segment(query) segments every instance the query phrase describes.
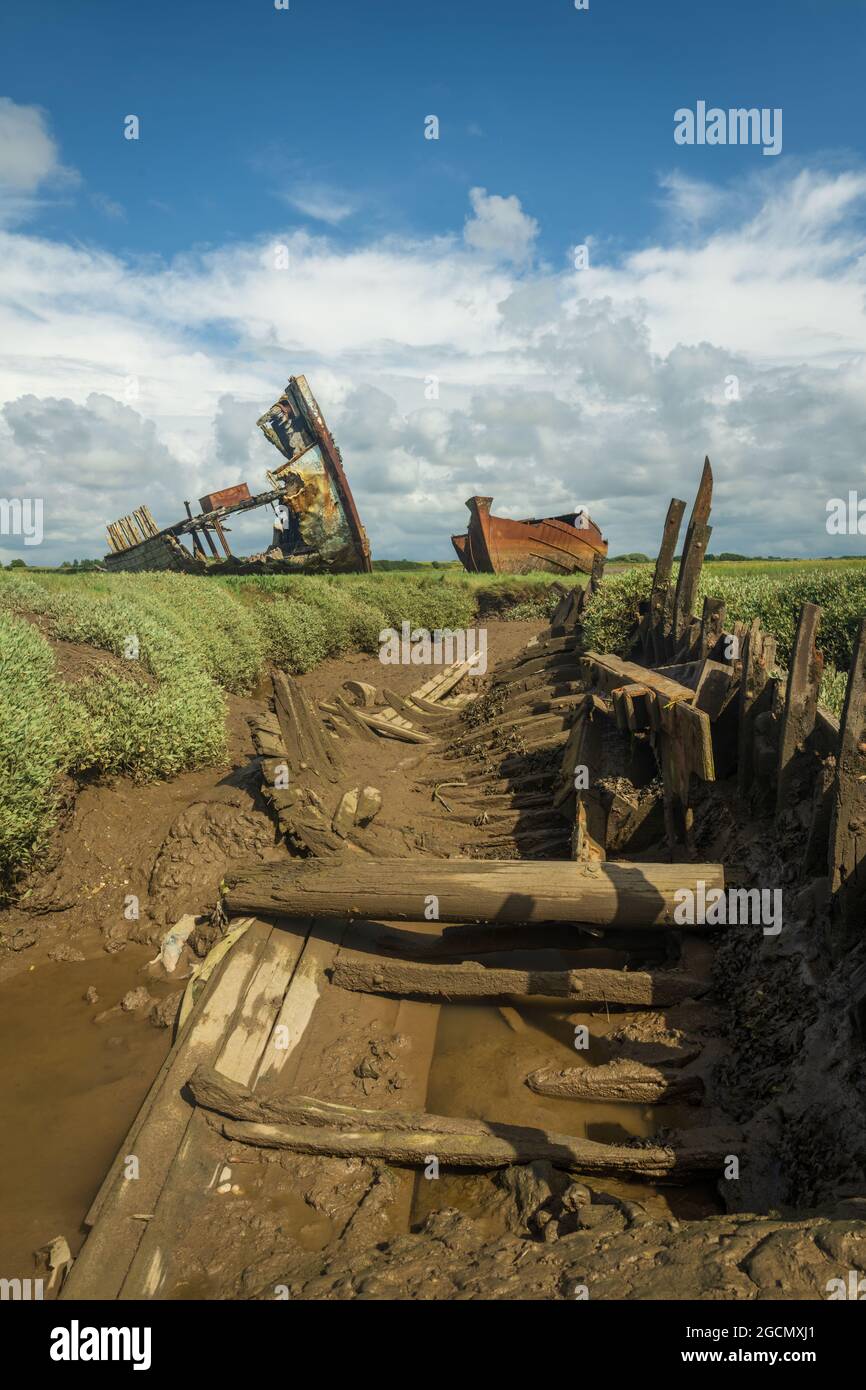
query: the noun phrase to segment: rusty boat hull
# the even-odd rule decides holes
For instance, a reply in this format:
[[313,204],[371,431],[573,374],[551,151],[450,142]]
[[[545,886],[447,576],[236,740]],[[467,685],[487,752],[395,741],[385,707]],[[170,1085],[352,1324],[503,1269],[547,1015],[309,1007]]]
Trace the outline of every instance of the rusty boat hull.
[[[343,467],[342,458],[305,377],[291,377],[283,394],[256,423],[285,460],[268,475],[270,489],[253,495],[245,482],[208,493],[198,500],[201,510],[194,515],[187,502],[185,519],[160,529],[146,505],[108,525],[107,531],[111,552],[103,560],[106,570],[135,571],[171,570],[194,574],[371,572],[370,546]],[[276,519],[270,547],[256,556],[233,555],[227,535],[229,518],[264,506],[271,508]]]
[[606,557],[608,546],[598,527],[586,516],[584,525],[574,526],[574,513],[538,519],[518,520],[494,516],[491,512],[492,498],[472,497],[465,503],[471,514],[467,533],[452,536],[452,543],[463,566],[469,573],[500,573],[523,574],[541,570],[562,575],[577,572],[591,573],[596,556]]

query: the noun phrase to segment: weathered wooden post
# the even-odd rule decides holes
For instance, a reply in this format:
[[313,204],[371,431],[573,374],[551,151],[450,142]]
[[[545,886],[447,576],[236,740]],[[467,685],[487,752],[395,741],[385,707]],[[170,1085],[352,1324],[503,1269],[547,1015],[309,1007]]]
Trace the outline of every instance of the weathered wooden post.
[[726,606],[725,601],[721,599],[705,598],[702,613],[699,649],[696,657],[701,660],[706,660],[715,649],[724,631],[726,614]]
[[779,736],[776,806],[776,816],[780,815],[791,802],[795,757],[804,747],[814,728],[824,661],[816,646],[816,635],[820,624],[821,610],[817,604],[804,603],[801,609],[789,668],[784,711]]
[[851,921],[853,914],[861,912],[866,894],[866,744],[866,617],[861,622],[852,656],[841,722],[839,747],[833,792],[828,865],[831,891],[837,899],[844,920]]
[[686,503],[674,497],[670,502],[664,526],[662,540],[656,563],[648,610],[642,632],[643,649],[648,658],[659,663],[666,658],[665,628],[668,592],[674,554]]
[[755,619],[743,641],[742,656],[742,670],[739,701],[738,756],[738,789],[741,796],[746,796],[750,790],[755,776],[754,742],[756,717],[769,706],[769,700],[764,694],[775,658],[776,639],[763,632],[760,620]]
[[713,480],[709,457],[705,461],[687,530],[678,577],[674,605],[674,624],[673,633],[676,645],[682,643],[692,618],[703,561],[712,528],[707,524],[711,509]]

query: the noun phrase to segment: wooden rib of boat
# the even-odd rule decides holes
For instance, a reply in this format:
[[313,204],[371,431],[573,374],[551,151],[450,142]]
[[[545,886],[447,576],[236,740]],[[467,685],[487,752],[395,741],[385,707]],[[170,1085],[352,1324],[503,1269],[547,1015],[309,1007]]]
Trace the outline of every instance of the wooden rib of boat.
[[454,548],[465,569],[470,572],[519,574],[540,571],[568,574],[577,571],[591,573],[595,555],[606,557],[608,546],[597,525],[584,513],[580,515],[581,525],[575,526],[575,513],[540,519],[516,520],[491,515],[492,498],[475,496],[465,503],[471,514],[466,534],[451,536]]

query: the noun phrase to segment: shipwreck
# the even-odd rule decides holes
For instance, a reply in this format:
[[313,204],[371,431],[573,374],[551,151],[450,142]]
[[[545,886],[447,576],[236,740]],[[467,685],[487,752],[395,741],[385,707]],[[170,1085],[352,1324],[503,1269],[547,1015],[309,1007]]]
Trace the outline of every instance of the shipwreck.
[[602,561],[607,557],[608,545],[597,525],[583,509],[563,515],[539,519],[517,520],[494,516],[491,512],[493,498],[474,496],[465,503],[471,514],[467,532],[451,538],[458,557],[466,570],[472,573],[500,573],[523,574],[541,570],[565,575],[577,571],[591,573],[597,557]]
[[[343,466],[341,456],[304,376],[292,377],[276,403],[256,423],[286,461],[267,473],[270,489],[253,495],[245,482],[200,497],[196,514],[185,501],[186,516],[174,524],[159,528],[146,504],[107,526],[110,551],[103,562],[109,571],[171,570],[197,574],[275,572],[369,572],[372,568],[370,548]],[[274,512],[271,545],[259,555],[234,556],[227,538],[229,517],[267,506]]]

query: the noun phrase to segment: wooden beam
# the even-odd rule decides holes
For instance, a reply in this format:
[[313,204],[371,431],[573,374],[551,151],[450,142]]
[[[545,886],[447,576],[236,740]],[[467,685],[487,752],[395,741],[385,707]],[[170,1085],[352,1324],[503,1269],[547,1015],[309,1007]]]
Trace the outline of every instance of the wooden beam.
[[742,653],[742,670],[739,695],[738,752],[738,790],[742,797],[749,792],[755,777],[754,740],[754,720],[767,706],[769,695],[764,695],[776,655],[776,640],[763,632],[760,620],[755,618],[743,642]]
[[392,921],[422,921],[434,911],[441,922],[586,922],[603,926],[655,926],[672,924],[677,892],[703,881],[707,888],[725,888],[725,869],[719,864],[614,863],[584,866],[569,861],[449,860],[416,856],[410,859],[353,860],[352,864],[314,861],[258,865],[228,871],[226,902],[231,913],[261,912],[291,916],[337,916]]
[[779,737],[776,806],[777,817],[791,804],[795,756],[803,750],[815,724],[819,693],[824,664],[823,656],[816,647],[816,639],[821,617],[821,608],[815,603],[804,603],[801,608],[788,675],[784,710]]
[[221,1117],[217,1125],[226,1137],[242,1143],[309,1154],[380,1159],[397,1164],[423,1167],[435,1156],[444,1166],[482,1169],[545,1160],[560,1168],[582,1172],[628,1173],[646,1177],[674,1176],[699,1171],[719,1171],[740,1137],[734,1130],[706,1129],[671,1134],[669,1144],[606,1144],[525,1126],[515,1126],[493,1121],[396,1110],[383,1111],[335,1104],[301,1096],[268,1105],[280,1117],[270,1121],[228,1118],[260,1110],[259,1099],[245,1088],[223,1084],[217,1076],[199,1071],[190,1076],[190,1089],[198,1105]]
[[662,540],[656,563],[644,633],[644,649],[649,658],[660,662],[665,656],[665,639],[666,601],[670,585],[671,571],[681,524],[686,505],[685,501],[674,498],[670,502],[664,526]]
[[453,999],[471,1000],[537,996],[586,1003],[605,1003],[632,1006],[671,1004],[705,994],[709,984],[696,978],[670,971],[647,972],[607,969],[529,970],[489,967],[473,962],[454,964],[387,960],[384,956],[367,959],[347,957],[344,953],[337,961],[332,976],[332,984],[352,992],[420,997],[441,1002]]
[[853,651],[841,721],[840,743],[832,795],[828,866],[831,890],[838,899],[844,918],[849,920],[856,914],[861,922],[866,886],[866,617],[861,622]]
[[711,508],[713,480],[710,462],[707,456],[704,462],[701,478],[687,529],[677,582],[674,609],[674,639],[680,641],[692,616],[703,561],[711,531],[708,522]]

